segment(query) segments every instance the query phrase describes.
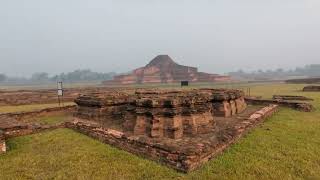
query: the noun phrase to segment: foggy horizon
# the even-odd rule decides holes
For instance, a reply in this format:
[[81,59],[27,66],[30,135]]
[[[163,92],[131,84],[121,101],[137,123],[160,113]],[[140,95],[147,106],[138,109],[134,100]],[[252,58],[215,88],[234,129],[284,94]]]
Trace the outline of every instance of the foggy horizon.
[[160,54],[167,54],[176,62],[182,65],[193,66],[203,72],[223,74],[241,69],[247,71],[274,69],[280,68],[287,69],[292,69],[310,64],[320,64],[320,54],[318,48],[320,44],[320,2],[316,0],[284,0],[280,2],[275,0],[263,1],[246,0],[242,1],[220,0],[212,1],[206,0],[194,1],[188,0],[176,2],[151,0],[125,1],[121,0],[93,1],[64,1],[60,0],[50,1],[33,0],[20,2],[5,0],[0,3],[0,73],[4,73],[10,76],[28,76],[36,72],[48,72],[50,75],[73,71],[77,69],[88,69],[99,72],[109,72],[126,73],[136,68],[144,66],[156,56]]

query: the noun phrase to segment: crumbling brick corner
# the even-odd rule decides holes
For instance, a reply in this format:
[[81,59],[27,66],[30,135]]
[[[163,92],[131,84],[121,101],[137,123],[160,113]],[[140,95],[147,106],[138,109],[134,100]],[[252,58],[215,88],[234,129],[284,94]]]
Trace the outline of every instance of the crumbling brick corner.
[[213,107],[213,112],[215,116],[226,117],[230,117],[241,113],[245,111],[247,107],[247,103],[245,101],[244,96],[244,92],[239,90],[221,89],[199,89],[203,92],[208,92],[211,96],[211,100]]

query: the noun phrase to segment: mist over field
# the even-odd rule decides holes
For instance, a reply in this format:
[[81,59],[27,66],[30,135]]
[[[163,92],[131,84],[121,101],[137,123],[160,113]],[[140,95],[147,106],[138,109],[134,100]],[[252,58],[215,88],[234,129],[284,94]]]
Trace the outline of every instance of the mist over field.
[[0,5],[0,72],[12,76],[25,76],[30,77],[35,72],[47,72],[52,75],[68,72],[78,69],[89,69],[99,72],[126,72],[138,67],[143,66],[158,54],[169,54],[177,63],[198,67],[202,71],[214,73],[225,73],[241,69],[246,71],[274,69],[281,68],[288,69],[306,65],[320,63],[320,55],[319,51],[320,43],[320,0],[270,0],[266,1],[246,0],[239,1],[233,0],[193,0],[171,1],[139,0],[135,1],[113,0],[101,1],[70,0],[66,1],[60,0],[51,1],[35,0],[23,1],[1,0]]

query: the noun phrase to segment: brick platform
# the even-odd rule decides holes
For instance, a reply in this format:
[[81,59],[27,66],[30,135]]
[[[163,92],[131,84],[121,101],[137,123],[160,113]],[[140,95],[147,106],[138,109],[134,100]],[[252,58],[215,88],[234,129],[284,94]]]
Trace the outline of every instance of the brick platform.
[[189,172],[197,168],[207,161],[221,152],[239,138],[246,132],[274,113],[277,107],[276,105],[268,106],[264,108],[253,106],[247,107],[243,96],[243,92],[237,90],[195,89],[196,90],[172,91],[143,90],[138,91],[134,94],[128,94],[121,92],[109,94],[98,94],[81,96],[75,100],[78,106],[74,121],[66,124],[66,127],[71,128],[101,141],[119,148],[144,157],[161,162],[168,166],[183,172]]

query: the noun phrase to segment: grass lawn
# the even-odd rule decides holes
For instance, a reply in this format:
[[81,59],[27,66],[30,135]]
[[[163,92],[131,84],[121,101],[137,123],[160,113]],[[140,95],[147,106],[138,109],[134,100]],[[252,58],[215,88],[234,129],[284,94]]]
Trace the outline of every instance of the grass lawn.
[[49,116],[42,116],[28,119],[24,119],[23,122],[29,123],[34,122],[36,122],[42,125],[55,125],[60,124],[67,121],[72,120],[72,113],[61,112],[57,112]]
[[54,178],[59,179],[134,179],[144,179],[155,178],[157,179],[175,177],[180,176],[175,171],[160,165],[152,161],[142,159],[123,151],[118,150],[107,145],[103,144],[84,135],[80,134],[68,129],[60,129],[34,135],[15,138],[7,142],[10,149],[8,153],[0,156],[0,170],[1,174],[0,179],[50,179]]
[[270,97],[274,94],[280,94],[303,95],[315,99],[314,104],[317,110],[311,113],[301,112],[283,108],[274,116],[266,121],[262,126],[255,129],[244,138],[230,148],[223,154],[209,162],[201,168],[189,174],[182,174],[153,162],[116,149],[68,129],[61,129],[28,136],[15,138],[8,140],[9,150],[7,154],[0,155],[0,179],[171,179],[175,178],[180,179],[320,179],[320,92],[301,92],[303,85],[269,84],[264,85],[251,85],[251,94]]
[[[54,103],[52,104],[35,104],[27,105],[9,106],[0,106],[0,113],[5,113],[22,112],[26,112],[30,111],[39,110],[47,108],[59,107],[59,105],[58,103]],[[65,104],[64,102],[64,106],[70,105],[74,105],[74,103],[72,102],[66,102]]]

